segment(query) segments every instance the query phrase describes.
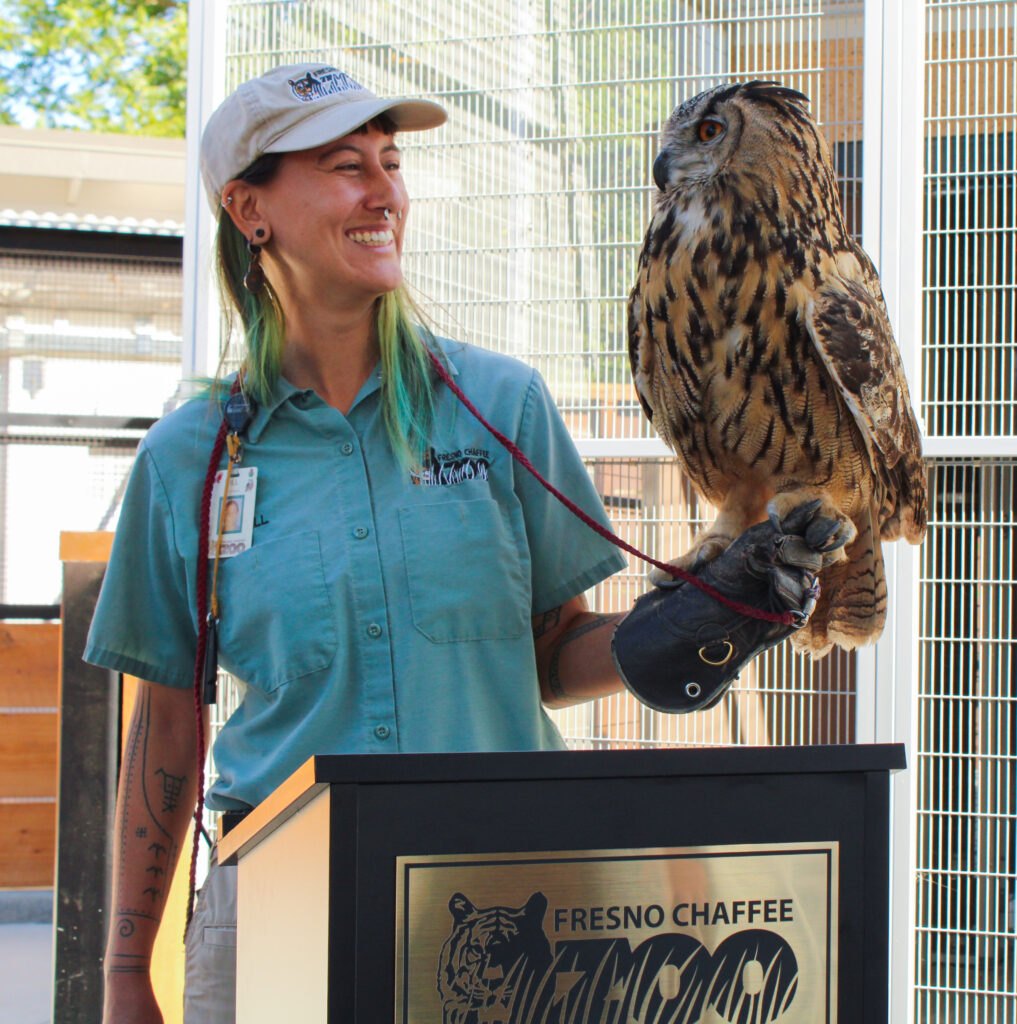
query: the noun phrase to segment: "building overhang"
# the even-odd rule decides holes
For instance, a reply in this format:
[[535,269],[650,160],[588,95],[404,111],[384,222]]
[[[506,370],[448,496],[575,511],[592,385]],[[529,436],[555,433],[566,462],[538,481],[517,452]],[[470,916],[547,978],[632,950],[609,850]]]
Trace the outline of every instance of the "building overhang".
[[185,141],[81,131],[36,129],[0,126],[0,224],[164,234],[183,234],[185,206]]

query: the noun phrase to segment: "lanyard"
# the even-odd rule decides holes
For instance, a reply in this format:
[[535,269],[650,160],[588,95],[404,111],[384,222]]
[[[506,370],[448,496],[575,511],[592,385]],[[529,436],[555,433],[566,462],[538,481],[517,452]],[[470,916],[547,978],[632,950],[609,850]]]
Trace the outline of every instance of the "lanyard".
[[[194,679],[194,703],[197,739],[197,802],[194,816],[195,826],[191,855],[187,917],[188,924],[193,913],[198,845],[203,828],[205,737],[203,704],[215,704],[217,695],[218,627],[220,611],[217,596],[218,570],[231,471],[242,460],[243,448],[241,437],[253,418],[256,407],[252,399],[242,392],[243,371],[237,375],[223,410],[223,418],[214,443],[205,478],[199,513],[199,534],[196,573],[196,598],[198,617],[198,635]],[[210,528],[212,491],[224,448],[229,452],[224,495],[220,508],[212,581],[211,602],[208,593],[208,552]]]

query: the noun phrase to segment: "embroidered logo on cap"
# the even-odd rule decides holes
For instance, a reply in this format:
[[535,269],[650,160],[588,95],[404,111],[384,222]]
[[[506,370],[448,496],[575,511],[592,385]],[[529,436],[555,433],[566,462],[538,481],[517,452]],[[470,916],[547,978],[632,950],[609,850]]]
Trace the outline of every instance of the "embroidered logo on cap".
[[332,67],[322,67],[296,80],[287,80],[295,97],[304,102],[309,102],[346,91],[361,91],[365,88],[344,72]]

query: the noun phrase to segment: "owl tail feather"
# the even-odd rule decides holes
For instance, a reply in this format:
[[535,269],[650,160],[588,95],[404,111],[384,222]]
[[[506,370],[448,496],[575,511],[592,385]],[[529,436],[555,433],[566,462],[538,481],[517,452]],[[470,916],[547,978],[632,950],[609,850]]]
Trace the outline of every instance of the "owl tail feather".
[[816,608],[807,625],[790,637],[796,651],[818,658],[825,656],[834,645],[849,650],[875,642],[882,633],[887,613],[887,585],[880,539],[874,525],[878,510],[874,508],[854,522],[859,532],[856,538],[846,549],[846,559],[823,570],[820,577],[821,595]]

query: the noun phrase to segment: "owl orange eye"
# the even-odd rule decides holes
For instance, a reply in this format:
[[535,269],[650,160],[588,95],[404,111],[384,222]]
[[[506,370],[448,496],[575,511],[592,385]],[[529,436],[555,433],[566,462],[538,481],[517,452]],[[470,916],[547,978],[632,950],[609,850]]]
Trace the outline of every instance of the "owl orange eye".
[[724,125],[719,121],[707,119],[700,123],[698,130],[698,136],[701,141],[706,142],[711,141],[720,135],[724,130]]

